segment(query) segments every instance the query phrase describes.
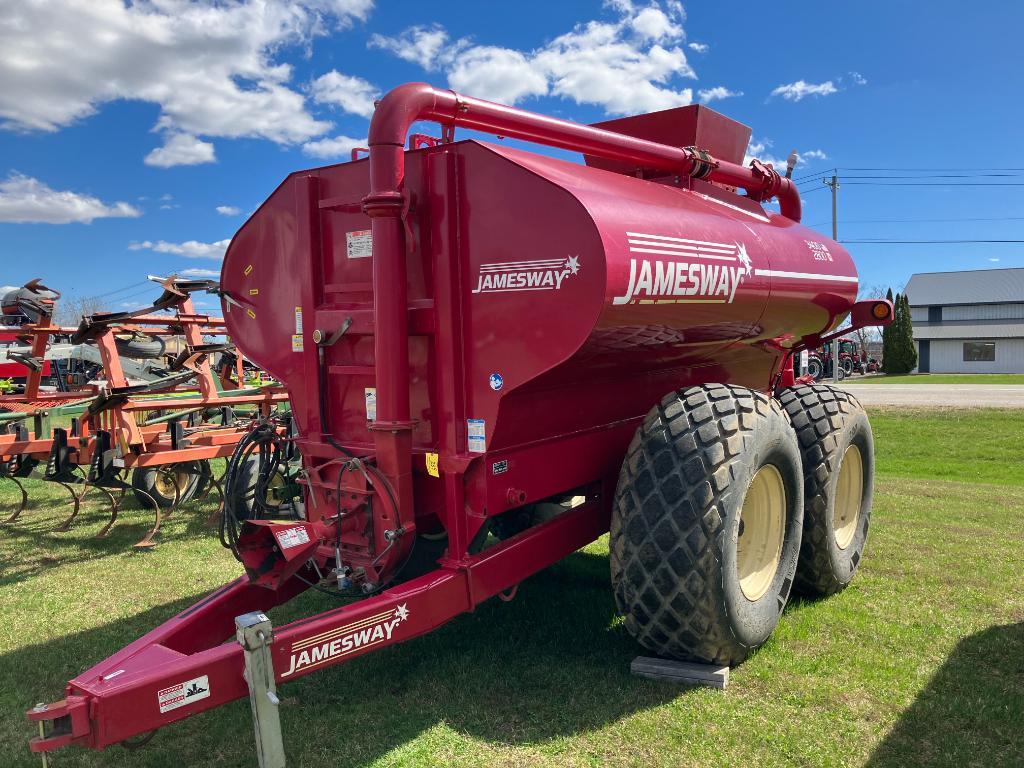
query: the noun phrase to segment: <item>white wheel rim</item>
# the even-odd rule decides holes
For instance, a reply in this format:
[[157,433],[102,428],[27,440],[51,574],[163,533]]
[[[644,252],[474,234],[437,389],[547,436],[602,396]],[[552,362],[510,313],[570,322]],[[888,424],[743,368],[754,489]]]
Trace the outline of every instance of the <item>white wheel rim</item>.
[[856,445],[851,444],[847,449],[841,462],[834,504],[833,525],[833,533],[836,544],[840,550],[845,550],[852,542],[856,533],[862,504],[864,472],[862,454]]
[[742,505],[736,549],[736,564],[741,592],[752,602],[762,598],[773,582],[780,561],[784,537],[786,513],[786,491],[781,474],[775,466],[769,464],[760,468],[752,478]]

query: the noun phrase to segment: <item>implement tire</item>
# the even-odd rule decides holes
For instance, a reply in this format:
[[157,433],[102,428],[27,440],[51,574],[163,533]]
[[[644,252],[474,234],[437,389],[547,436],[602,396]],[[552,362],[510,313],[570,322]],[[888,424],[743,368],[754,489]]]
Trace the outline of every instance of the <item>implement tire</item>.
[[610,544],[611,575],[616,604],[629,632],[646,648],[664,657],[730,665],[742,662],[772,634],[787,601],[797,563],[803,515],[803,487],[799,451],[794,433],[780,404],[763,394],[741,387],[711,384],[693,387],[668,395],[648,414],[630,444],[621,472],[613,507]]
[[867,540],[873,492],[874,454],[872,431],[865,411],[852,394],[824,385],[800,385],[783,391],[778,398],[791,420],[799,441],[803,465],[805,503],[803,537],[795,587],[801,594],[824,596],[839,592],[850,583],[861,561]]
[[201,479],[201,468],[198,462],[183,462],[175,464],[134,468],[131,479],[134,493],[140,504],[147,508],[151,508],[154,501],[161,510],[186,503],[194,496]]

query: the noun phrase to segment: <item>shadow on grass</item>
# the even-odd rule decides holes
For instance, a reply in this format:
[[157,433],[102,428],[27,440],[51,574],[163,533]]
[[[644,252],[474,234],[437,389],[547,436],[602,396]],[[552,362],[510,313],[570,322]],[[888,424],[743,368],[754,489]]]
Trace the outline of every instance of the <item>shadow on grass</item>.
[[[154,524],[154,513],[133,501],[125,503],[114,526],[104,538],[96,535],[109,520],[109,507],[98,503],[84,503],[81,512],[68,531],[57,531],[56,527],[71,511],[70,502],[65,509],[47,498],[36,505],[31,501],[21,517],[14,522],[0,522],[0,535],[20,553],[30,552],[14,558],[0,557],[0,586],[28,580],[55,566],[84,562],[118,553],[133,551],[133,545],[144,537]],[[171,535],[175,539],[215,535],[215,530],[206,524],[213,505],[184,504],[165,519],[165,523],[156,539],[158,546],[169,533],[166,521],[187,520],[185,527],[175,526]]]
[[[387,755],[429,729],[443,728],[494,746],[531,744],[587,732],[688,693],[681,688],[630,677],[628,667],[639,648],[614,618],[606,556],[578,553],[523,583],[513,603],[491,600],[432,633],[280,687],[282,724],[290,766],[359,766],[380,758],[389,765],[395,757]],[[151,745],[138,753],[115,747],[97,755],[74,750],[62,754],[60,765],[165,766],[195,765],[251,766],[255,759],[248,701],[239,701],[161,730]],[[0,673],[18,693],[17,712],[2,713],[8,722],[37,700],[58,698],[64,679],[53,673],[72,675],[109,654],[190,603],[194,598],[155,609],[130,619],[0,657]],[[275,625],[337,605],[329,597],[310,592],[271,613]],[[45,666],[47,687],[40,687],[39,667]],[[422,760],[435,763],[441,756],[426,752]]]
[[1023,623],[991,627],[959,642],[949,657],[866,763],[867,768],[904,768],[908,766],[1024,766],[1024,627]]

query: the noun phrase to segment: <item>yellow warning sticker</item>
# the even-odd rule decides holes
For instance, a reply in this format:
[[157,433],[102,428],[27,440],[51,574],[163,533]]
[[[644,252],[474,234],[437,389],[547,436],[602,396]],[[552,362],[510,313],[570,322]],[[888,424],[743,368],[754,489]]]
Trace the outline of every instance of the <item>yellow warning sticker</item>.
[[425,454],[426,468],[428,475],[436,478],[440,478],[439,469],[439,457],[437,453],[431,453],[429,452]]
[[292,340],[292,352],[304,352],[303,334],[295,334],[291,336]]

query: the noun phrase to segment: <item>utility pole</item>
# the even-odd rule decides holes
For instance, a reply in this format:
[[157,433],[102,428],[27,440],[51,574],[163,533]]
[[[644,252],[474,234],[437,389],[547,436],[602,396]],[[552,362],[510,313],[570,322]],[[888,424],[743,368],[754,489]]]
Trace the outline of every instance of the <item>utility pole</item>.
[[[831,181],[823,179],[823,182],[830,187],[832,203],[832,240],[838,242],[837,198],[837,193],[839,186],[838,177],[835,172],[831,177]],[[833,382],[838,384],[839,378],[840,361],[839,356],[839,340],[835,339],[832,343],[832,359],[833,369],[832,374]]]

